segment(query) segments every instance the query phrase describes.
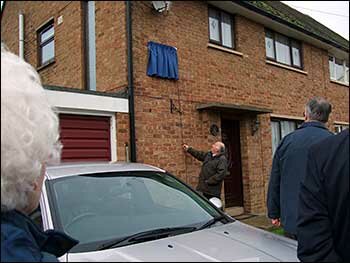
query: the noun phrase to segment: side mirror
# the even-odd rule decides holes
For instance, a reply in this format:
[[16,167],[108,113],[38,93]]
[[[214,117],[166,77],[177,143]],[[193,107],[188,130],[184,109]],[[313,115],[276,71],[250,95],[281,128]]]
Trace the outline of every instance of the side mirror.
[[223,204],[222,206],[222,202],[219,198],[215,197],[213,197],[208,200],[218,208],[222,210]]

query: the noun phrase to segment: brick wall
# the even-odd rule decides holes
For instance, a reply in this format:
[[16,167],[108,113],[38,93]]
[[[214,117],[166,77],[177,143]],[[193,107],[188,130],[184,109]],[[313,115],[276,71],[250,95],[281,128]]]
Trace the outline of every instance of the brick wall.
[[[328,65],[328,53],[303,42],[304,62],[304,74],[275,66],[266,63],[265,54],[264,27],[241,16],[235,16],[236,50],[243,53],[243,57],[208,47],[207,3],[201,2],[185,2],[177,1],[172,3],[170,11],[166,14],[157,14],[148,2],[134,2],[133,7],[134,55],[137,155],[139,161],[161,166],[185,180],[193,186],[197,184],[201,163],[183,153],[181,147],[182,141],[202,150],[208,150],[213,142],[220,139],[220,135],[216,138],[210,135],[209,128],[212,123],[216,123],[220,128],[220,112],[197,112],[196,107],[199,103],[213,102],[247,105],[272,109],[274,114],[302,117],[304,105],[310,97],[317,95],[326,97],[334,105],[329,127],[331,128],[334,120],[348,121],[348,87],[330,83]],[[270,118],[269,114],[259,115],[260,128],[254,136],[251,135],[250,118],[240,119],[242,169],[244,204],[246,212],[264,213],[267,189],[272,160]],[[147,44],[149,40],[177,47],[179,62],[179,82],[146,77],[147,53]],[[170,112],[170,98],[181,111],[182,115]]]
[[[294,116],[302,116],[304,105],[311,96],[319,95],[329,99],[333,106],[333,112],[330,117],[329,128],[333,129],[333,121],[349,122],[349,87],[329,82],[328,52],[303,42],[303,57],[305,74],[268,64],[265,59],[264,27],[242,16],[235,16],[235,38],[236,50],[242,53],[242,56],[225,52],[208,46],[208,7],[205,2],[173,1],[169,12],[160,14],[153,9],[150,1],[133,1],[133,38],[137,157],[138,161],[162,167],[192,185],[196,186],[201,163],[182,152],[181,143],[187,143],[200,150],[208,150],[213,142],[221,139],[220,133],[216,138],[209,133],[210,124],[215,123],[220,127],[221,112],[197,111],[196,106],[201,103],[215,102],[246,105],[272,109],[274,114]],[[13,51],[18,52],[18,10],[23,9],[25,14],[26,50],[25,58],[32,64],[36,66],[36,28],[50,17],[55,17],[55,43],[56,63],[39,71],[45,84],[79,88],[84,89],[84,65],[81,2],[15,2],[9,1],[6,5],[1,28],[2,38]],[[112,92],[125,87],[127,83],[127,60],[125,22],[125,2],[96,2],[96,24],[97,90]],[[258,115],[261,124],[256,134],[252,137],[250,125],[253,117],[239,117],[244,204],[246,212],[264,213],[268,180],[272,162],[270,118],[269,114]],[[179,62],[179,81],[174,81],[148,77],[146,73],[147,61],[147,44],[149,40],[177,47]],[[116,117],[117,123],[117,154],[119,160],[125,160],[125,145],[129,137],[129,123],[128,114],[117,113]],[[170,99],[182,113],[170,111]],[[63,14],[63,23],[57,26],[57,17]]]

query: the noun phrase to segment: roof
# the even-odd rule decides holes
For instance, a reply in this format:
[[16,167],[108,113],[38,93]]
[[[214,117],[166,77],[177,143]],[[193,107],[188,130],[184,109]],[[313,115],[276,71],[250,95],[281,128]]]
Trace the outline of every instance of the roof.
[[234,1],[234,3],[271,18],[288,26],[309,35],[335,47],[343,50],[349,53],[349,41],[344,38],[338,34],[328,28],[324,25],[318,22],[309,16],[302,13],[279,1]]
[[69,92],[76,93],[87,94],[99,96],[109,97],[126,98],[128,97],[127,92],[127,91],[124,87],[124,89],[111,93],[113,92],[105,92],[89,90],[84,90],[77,88],[65,87],[61,86],[47,85],[43,85],[44,88],[48,90],[57,91]]
[[54,166],[48,166],[46,169],[48,179],[53,179],[61,177],[71,176],[85,174],[90,174],[110,172],[118,172],[139,171],[147,171],[162,172],[166,172],[159,168],[150,165],[138,163],[120,162],[96,162],[92,163],[84,162],[86,163],[78,162],[76,163],[62,163],[58,165]]
[[270,109],[262,108],[250,106],[240,105],[234,104],[214,103],[210,103],[206,104],[201,104],[196,107],[197,110],[211,110],[218,111],[231,112],[235,112],[245,114],[259,114],[270,113],[273,111]]

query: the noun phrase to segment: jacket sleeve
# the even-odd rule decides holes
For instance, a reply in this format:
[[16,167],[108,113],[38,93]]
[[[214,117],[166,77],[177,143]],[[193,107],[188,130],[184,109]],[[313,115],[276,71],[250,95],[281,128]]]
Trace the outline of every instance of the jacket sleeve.
[[297,230],[298,244],[298,258],[302,261],[320,262],[321,261],[336,262],[340,261],[340,256],[335,252],[332,234],[332,230],[327,208],[326,194],[320,177],[321,173],[314,158],[312,158],[310,151],[308,155],[305,178],[301,181],[300,188],[298,210]]
[[227,167],[228,167],[226,158],[220,158],[216,171],[216,173],[207,180],[207,184],[210,185],[215,185],[219,183],[223,180],[227,173]]
[[189,153],[195,158],[198,160],[203,162],[205,158],[208,153],[206,152],[198,151],[194,149],[191,147],[189,147],[187,151]]
[[274,156],[273,161],[270,177],[268,189],[267,199],[267,203],[268,217],[272,219],[275,219],[280,218],[280,185],[281,177],[280,162],[279,158],[278,149],[277,149]]

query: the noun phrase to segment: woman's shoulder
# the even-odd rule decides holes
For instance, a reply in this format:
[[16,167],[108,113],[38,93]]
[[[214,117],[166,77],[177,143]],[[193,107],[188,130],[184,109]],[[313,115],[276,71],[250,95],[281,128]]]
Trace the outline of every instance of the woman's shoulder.
[[1,222],[1,261],[41,261],[42,254],[41,256],[40,250],[38,246],[31,236],[23,229],[19,228],[18,226],[14,225],[9,222]]

